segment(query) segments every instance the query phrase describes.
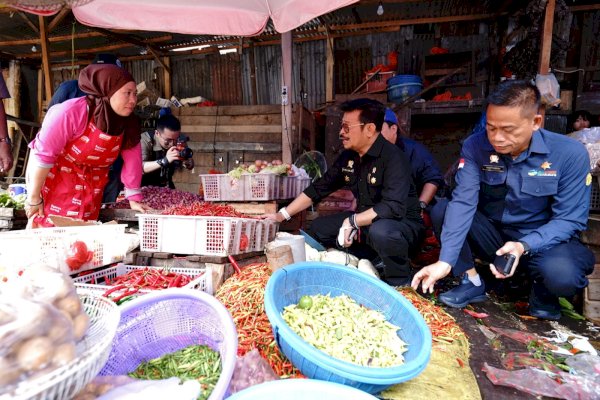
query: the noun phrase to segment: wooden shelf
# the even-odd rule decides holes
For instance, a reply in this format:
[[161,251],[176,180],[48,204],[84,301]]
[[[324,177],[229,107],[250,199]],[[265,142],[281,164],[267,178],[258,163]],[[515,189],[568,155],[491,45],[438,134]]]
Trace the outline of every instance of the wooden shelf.
[[440,102],[436,101],[415,102],[410,104],[411,114],[416,115],[445,114],[454,114],[481,113],[484,102],[484,99],[474,99],[472,100],[457,100]]

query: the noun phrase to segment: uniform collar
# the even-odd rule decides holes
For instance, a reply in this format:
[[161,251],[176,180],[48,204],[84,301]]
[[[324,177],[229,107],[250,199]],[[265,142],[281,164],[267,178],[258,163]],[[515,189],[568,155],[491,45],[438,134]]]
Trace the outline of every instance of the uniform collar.
[[[546,154],[550,153],[549,149],[545,142],[543,134],[541,129],[537,129],[539,130],[534,131],[532,137],[531,142],[526,152],[525,152],[528,158],[531,153]],[[484,132],[483,134],[486,138],[484,146],[484,150],[492,152],[496,152],[493,147],[487,138],[487,136]],[[521,159],[521,154],[520,156],[516,159]]]
[[377,157],[380,155],[383,148],[384,144],[387,140],[379,133],[377,138],[369,149],[366,153],[366,155],[369,155],[373,157]]

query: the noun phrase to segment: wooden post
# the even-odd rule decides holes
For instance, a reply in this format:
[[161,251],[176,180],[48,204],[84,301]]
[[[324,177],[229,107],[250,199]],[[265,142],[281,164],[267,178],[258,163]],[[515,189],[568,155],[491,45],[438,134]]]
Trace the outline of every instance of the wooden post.
[[290,31],[281,34],[282,58],[282,92],[284,87],[286,88],[287,98],[287,105],[282,104],[282,161],[285,163],[292,163],[292,140],[293,136],[292,129],[293,124],[292,117],[292,105],[294,97],[293,93],[292,74],[292,32]]
[[43,16],[39,16],[39,21],[40,37],[42,57],[42,62],[44,74],[45,96],[47,101],[49,102],[52,96],[53,90],[53,84],[51,76],[49,54],[49,49],[47,33],[46,22]]
[[[546,6],[540,49],[540,53],[538,73],[541,75],[546,75],[549,73],[550,57],[552,42],[552,35],[554,18],[555,4],[555,0],[548,0]],[[543,118],[542,121],[542,126],[543,128],[545,113],[545,109],[543,108],[539,111]]]
[[[21,76],[20,62],[12,59],[9,66],[9,72],[8,79],[6,82],[8,90],[12,97],[5,102],[6,107],[5,109],[6,113],[18,118],[21,116],[20,110]],[[18,162],[18,158],[22,135],[17,132],[20,128],[14,121],[8,121],[8,132],[9,136],[13,142],[13,166],[9,172],[8,170],[8,177],[10,178],[14,177],[14,173]]]
[[43,85],[43,72],[41,68],[36,71],[38,71],[37,90],[37,95],[38,111],[37,120],[41,123],[44,115],[43,106],[44,106]]
[[326,102],[328,103],[334,101],[334,50],[333,52],[334,44],[334,39],[327,34],[326,43],[326,80],[325,84],[326,88]]
[[170,58],[168,57],[163,57],[162,61],[163,61],[164,65],[168,67],[169,68],[163,68],[164,88],[164,94],[166,99],[170,99],[172,94],[171,93],[171,83],[170,62]]
[[255,52],[254,40],[249,42],[248,56],[249,56],[250,89],[250,93],[251,105],[256,105],[258,102],[257,98],[256,75]]

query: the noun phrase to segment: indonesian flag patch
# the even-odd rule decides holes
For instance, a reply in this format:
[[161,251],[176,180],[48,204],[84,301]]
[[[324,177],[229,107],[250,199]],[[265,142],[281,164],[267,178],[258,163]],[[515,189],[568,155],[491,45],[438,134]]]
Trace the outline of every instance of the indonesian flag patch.
[[462,169],[464,167],[465,163],[465,162],[464,158],[462,158],[459,160],[458,169]]

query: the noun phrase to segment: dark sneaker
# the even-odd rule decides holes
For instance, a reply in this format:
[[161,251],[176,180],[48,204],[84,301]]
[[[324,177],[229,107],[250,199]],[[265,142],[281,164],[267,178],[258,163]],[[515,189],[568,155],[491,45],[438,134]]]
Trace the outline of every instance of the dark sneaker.
[[540,319],[551,320],[555,321],[561,319],[561,311],[559,303],[557,298],[553,301],[545,303],[543,302],[535,295],[533,289],[530,295],[529,306],[529,314]]
[[451,307],[458,308],[463,308],[472,303],[482,302],[488,299],[485,293],[485,284],[482,282],[481,286],[476,286],[468,280],[463,280],[460,285],[446,292],[439,295],[439,300],[443,303]]
[[410,286],[412,281],[412,276],[408,276],[410,277],[402,278],[397,278],[385,279],[385,282],[389,285],[397,288],[399,287],[403,287]]

